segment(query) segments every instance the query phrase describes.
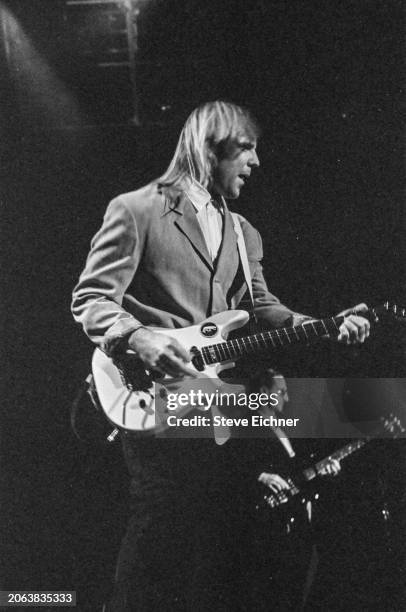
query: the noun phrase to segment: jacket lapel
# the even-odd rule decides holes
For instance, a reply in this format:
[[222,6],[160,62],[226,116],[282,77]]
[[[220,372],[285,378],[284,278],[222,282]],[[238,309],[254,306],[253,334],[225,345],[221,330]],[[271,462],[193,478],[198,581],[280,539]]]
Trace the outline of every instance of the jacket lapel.
[[[174,215],[174,224],[180,232],[184,234],[189,241],[192,247],[209,269],[213,270],[213,263],[209,252],[193,206],[186,194],[179,191],[176,200],[166,201],[166,210]],[[187,257],[186,252],[184,257]]]

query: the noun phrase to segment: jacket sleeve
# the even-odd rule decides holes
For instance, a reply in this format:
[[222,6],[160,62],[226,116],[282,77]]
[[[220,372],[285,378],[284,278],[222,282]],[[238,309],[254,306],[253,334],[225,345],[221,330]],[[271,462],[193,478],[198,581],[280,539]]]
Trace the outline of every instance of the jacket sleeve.
[[263,255],[262,239],[258,231],[248,222],[242,217],[240,217],[252,279],[252,287],[254,303],[254,310],[259,323],[266,327],[279,327],[299,324],[309,317],[296,312],[281,303],[279,299],[269,291],[263,273],[262,263]]
[[92,240],[90,250],[85,267],[73,292],[72,311],[75,320],[82,325],[85,332],[93,342],[110,355],[120,342],[143,324],[122,308],[123,296],[133,277],[139,263],[141,247],[134,218],[121,197],[117,197],[109,205],[105,214],[102,226]]

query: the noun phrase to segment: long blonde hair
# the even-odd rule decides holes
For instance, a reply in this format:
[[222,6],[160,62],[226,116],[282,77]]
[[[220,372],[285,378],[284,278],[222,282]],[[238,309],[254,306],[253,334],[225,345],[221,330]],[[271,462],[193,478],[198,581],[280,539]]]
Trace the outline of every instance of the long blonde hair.
[[186,176],[196,180],[205,187],[210,186],[211,178],[222,148],[228,141],[238,138],[239,133],[243,132],[249,137],[255,138],[259,137],[259,126],[248,110],[235,104],[219,100],[206,103],[196,108],[189,116],[185,123],[180,135],[174,155],[165,173],[160,177],[159,182],[164,185],[177,185],[183,181]]

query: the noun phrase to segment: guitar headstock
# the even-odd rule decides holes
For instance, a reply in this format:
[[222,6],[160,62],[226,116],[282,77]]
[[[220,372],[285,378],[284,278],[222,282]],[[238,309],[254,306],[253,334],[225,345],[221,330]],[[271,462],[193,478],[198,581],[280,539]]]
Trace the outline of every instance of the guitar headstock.
[[381,421],[383,428],[391,437],[395,438],[406,431],[399,417],[392,413],[387,417],[381,417]]
[[406,322],[406,307],[400,307],[396,304],[393,304],[388,301],[383,304],[370,309],[374,322],[379,321],[380,315],[388,316],[390,318],[400,322]]

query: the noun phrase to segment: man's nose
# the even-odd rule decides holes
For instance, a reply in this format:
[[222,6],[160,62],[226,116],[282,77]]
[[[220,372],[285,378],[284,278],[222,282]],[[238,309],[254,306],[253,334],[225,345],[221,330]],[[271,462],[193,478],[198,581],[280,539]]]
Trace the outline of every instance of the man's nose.
[[260,163],[256,150],[252,149],[254,150],[251,150],[251,157],[249,161],[249,166],[252,167],[257,167],[261,164]]

